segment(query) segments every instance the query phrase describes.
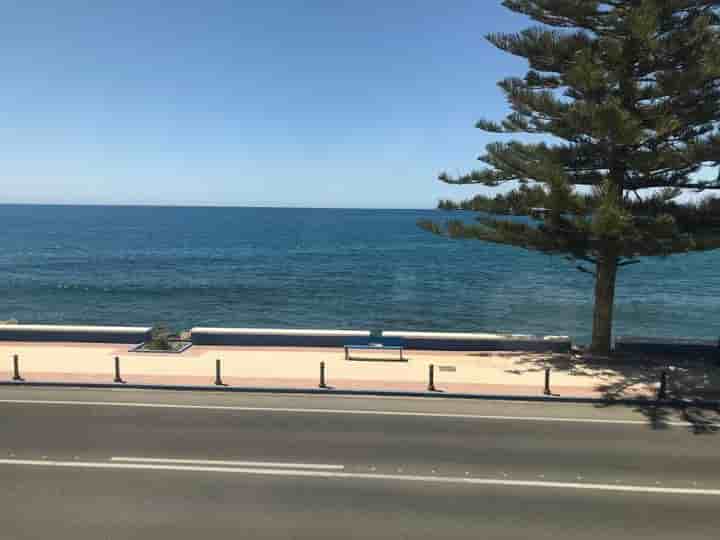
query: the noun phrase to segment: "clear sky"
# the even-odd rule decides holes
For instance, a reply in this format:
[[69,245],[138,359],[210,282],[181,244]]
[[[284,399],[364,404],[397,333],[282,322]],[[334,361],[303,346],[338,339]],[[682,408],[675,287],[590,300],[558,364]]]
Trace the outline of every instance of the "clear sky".
[[464,198],[477,190],[443,185],[435,179],[440,171],[460,172],[476,166],[475,158],[492,138],[472,126],[479,117],[501,118],[507,107],[495,81],[506,75],[523,73],[524,62],[494,50],[483,38],[486,32],[520,30],[528,21],[501,8],[499,0],[167,0],[47,0],[2,1],[0,111],[1,179],[0,202],[195,204],[423,208],[433,207],[440,197]]

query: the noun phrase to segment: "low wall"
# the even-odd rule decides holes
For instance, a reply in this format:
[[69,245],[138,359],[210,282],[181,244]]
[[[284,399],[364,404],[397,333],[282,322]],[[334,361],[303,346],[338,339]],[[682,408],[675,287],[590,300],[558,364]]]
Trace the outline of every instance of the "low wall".
[[699,357],[697,356],[711,357],[715,358],[720,357],[720,342],[716,340],[671,339],[624,336],[616,338],[614,350],[618,353],[634,354],[671,355],[676,356],[681,355]]
[[[370,337],[370,331],[261,329],[243,328],[199,328],[191,329],[192,343],[198,345],[280,346],[314,347],[341,347],[347,344],[360,344],[367,343]],[[417,350],[460,351],[504,351],[565,352],[570,351],[571,343],[569,337],[541,337],[518,335],[481,334],[463,333],[441,333],[395,332],[383,332],[382,337],[401,340],[405,348]]]
[[151,333],[151,327],[125,327],[91,326],[43,325],[32,325],[10,324],[8,325],[0,325],[0,341],[56,342],[77,342],[133,344],[149,340]]
[[389,331],[382,334],[386,337],[400,338],[407,349],[422,350],[455,351],[517,351],[540,352],[569,352],[571,347],[571,339],[566,336],[552,336],[544,337],[524,335],[461,333],[437,333]]
[[319,330],[285,329],[224,328],[205,328],[199,327],[191,329],[191,340],[194,345],[228,345],[251,346],[283,346],[306,347],[341,347],[346,344],[359,344],[366,343],[371,335],[369,331]]

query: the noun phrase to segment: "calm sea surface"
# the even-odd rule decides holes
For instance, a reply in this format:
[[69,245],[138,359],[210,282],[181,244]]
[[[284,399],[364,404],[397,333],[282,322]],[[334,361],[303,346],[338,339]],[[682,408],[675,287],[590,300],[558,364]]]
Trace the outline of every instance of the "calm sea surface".
[[[447,215],[438,211],[313,209],[32,206],[0,205],[0,319],[15,318],[22,322],[120,324],[148,324],[162,320],[179,329],[196,325],[265,327],[410,329],[442,331],[494,331],[546,334],[568,334],[580,342],[588,341],[591,324],[592,279],[562,259],[476,241],[444,240],[416,228],[418,218],[446,219]],[[710,338],[720,336],[720,252],[653,259],[622,269],[617,296],[616,334]]]

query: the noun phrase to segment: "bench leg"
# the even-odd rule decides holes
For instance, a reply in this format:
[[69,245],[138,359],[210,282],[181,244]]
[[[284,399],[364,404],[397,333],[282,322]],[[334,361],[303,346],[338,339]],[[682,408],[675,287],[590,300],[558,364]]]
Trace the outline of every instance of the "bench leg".
[[349,360],[349,352],[348,348],[345,348],[345,359],[346,361]]

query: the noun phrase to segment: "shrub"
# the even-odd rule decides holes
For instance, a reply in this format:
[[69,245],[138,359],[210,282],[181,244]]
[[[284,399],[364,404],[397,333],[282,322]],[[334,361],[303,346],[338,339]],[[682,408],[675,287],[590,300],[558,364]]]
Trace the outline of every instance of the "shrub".
[[147,346],[149,349],[160,350],[172,350],[172,346],[170,340],[172,333],[168,326],[163,323],[157,323],[152,327],[151,334],[151,339]]

